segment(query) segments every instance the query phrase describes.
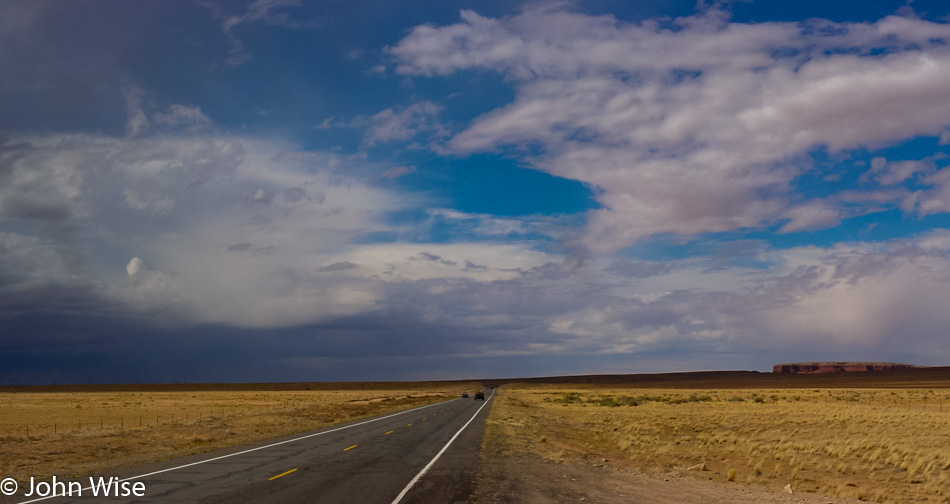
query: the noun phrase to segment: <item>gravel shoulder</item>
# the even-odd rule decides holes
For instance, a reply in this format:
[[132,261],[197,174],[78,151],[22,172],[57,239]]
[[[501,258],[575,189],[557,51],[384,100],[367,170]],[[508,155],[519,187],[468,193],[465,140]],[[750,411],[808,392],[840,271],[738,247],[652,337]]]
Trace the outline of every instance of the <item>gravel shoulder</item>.
[[721,503],[746,504],[769,503],[792,504],[858,504],[860,500],[821,496],[816,494],[777,492],[767,488],[739,483],[724,484],[719,482],[705,481],[679,473],[652,475],[612,466],[609,462],[597,461],[550,462],[535,456],[489,455],[481,459],[473,502],[477,504],[546,504],[579,502],[605,504],[698,504]]

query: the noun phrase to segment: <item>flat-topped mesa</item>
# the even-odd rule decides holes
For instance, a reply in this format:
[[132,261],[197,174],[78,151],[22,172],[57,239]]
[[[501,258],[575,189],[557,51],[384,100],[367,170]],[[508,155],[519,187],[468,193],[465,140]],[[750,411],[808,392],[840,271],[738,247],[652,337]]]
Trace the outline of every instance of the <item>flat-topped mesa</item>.
[[788,374],[809,373],[818,373],[882,371],[900,369],[913,369],[921,367],[909,364],[885,362],[804,362],[800,363],[794,363],[778,364],[773,367],[773,373],[784,373]]

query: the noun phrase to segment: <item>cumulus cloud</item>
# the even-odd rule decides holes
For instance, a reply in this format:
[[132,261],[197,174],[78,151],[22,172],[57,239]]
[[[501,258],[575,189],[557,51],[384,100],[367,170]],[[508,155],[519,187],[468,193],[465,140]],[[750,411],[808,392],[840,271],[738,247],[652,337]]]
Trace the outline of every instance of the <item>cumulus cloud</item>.
[[494,19],[463,10],[460,23],[443,27],[419,26],[390,50],[400,74],[420,76],[450,75],[466,69],[500,72],[517,90],[514,102],[478,117],[447,143],[447,149],[458,154],[516,148],[537,168],[598,187],[597,198],[604,208],[591,211],[584,247],[595,252],[610,252],[655,233],[693,234],[756,227],[790,217],[785,233],[835,225],[841,220],[832,207],[820,203],[797,204],[791,183],[810,166],[809,151],[823,147],[833,151],[886,144],[918,135],[941,135],[950,120],[950,96],[944,84],[950,76],[950,28],[947,24],[891,16],[874,23],[855,24],[816,20],[794,23],[736,24],[715,7],[685,18],[626,23],[609,16],[593,16],[535,4],[516,16]]
[[138,257],[133,257],[130,261],[126,267],[127,274],[130,276],[133,276],[145,270],[144,262]]
[[[388,230],[386,215],[407,205],[413,198],[371,185],[379,177],[356,178],[351,173],[384,171],[353,169],[353,162],[317,153],[298,153],[288,144],[217,134],[212,130],[202,134],[144,133],[129,138],[94,135],[42,135],[10,137],[0,145],[0,223],[26,232],[22,238],[55,258],[72,269],[62,274],[69,285],[90,291],[84,297],[91,305],[97,302],[114,314],[124,305],[129,313],[172,313],[181,323],[200,322],[252,327],[284,327],[373,309],[376,287],[361,280],[324,278],[319,264],[345,263],[346,258],[336,259],[361,235]],[[24,271],[24,281],[46,269],[33,265]],[[114,263],[116,255],[125,255],[124,271]],[[54,309],[53,302],[34,305],[33,310]],[[13,298],[5,295],[0,304],[9,305]],[[139,253],[148,252],[148,268]],[[22,292],[19,299],[35,298]]]

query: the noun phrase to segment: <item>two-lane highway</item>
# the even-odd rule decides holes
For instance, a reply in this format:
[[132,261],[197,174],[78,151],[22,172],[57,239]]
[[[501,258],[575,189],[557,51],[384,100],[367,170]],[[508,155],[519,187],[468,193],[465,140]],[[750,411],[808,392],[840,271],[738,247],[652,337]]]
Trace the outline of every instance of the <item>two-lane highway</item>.
[[[471,491],[484,426],[492,396],[486,391],[486,401],[462,398],[280,439],[173,460],[161,464],[110,473],[126,481],[145,483],[145,497],[108,498],[108,502],[149,503],[229,503],[234,502],[291,503],[369,503],[466,502]],[[3,498],[0,502],[88,503],[103,500],[94,496],[86,478],[83,482],[82,496],[39,499],[23,496],[29,490],[27,481],[14,501]]]

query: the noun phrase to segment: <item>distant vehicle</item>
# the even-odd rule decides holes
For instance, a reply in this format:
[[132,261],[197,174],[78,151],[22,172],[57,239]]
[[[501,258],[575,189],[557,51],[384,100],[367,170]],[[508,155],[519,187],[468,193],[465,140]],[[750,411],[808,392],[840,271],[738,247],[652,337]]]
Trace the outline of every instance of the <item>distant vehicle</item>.
[[485,399],[484,393],[481,391],[477,392],[476,392],[474,396],[474,400],[479,400],[479,399],[484,401]]
[[469,396],[470,395],[466,392],[463,392],[461,396],[463,398],[468,398]]

